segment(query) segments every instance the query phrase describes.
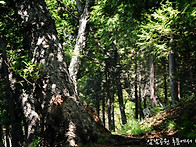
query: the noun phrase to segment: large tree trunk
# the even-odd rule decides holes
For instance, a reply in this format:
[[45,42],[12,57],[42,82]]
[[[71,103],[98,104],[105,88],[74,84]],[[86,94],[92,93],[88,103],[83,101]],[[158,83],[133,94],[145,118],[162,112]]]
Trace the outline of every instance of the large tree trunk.
[[154,80],[154,55],[150,54],[149,58],[150,70],[150,77],[149,75],[150,79],[150,94],[151,106],[153,107],[157,105],[157,102],[155,96]]
[[79,70],[80,63],[80,59],[81,53],[85,47],[86,45],[86,39],[87,29],[87,25],[89,21],[90,11],[90,6],[92,5],[92,1],[90,0],[86,0],[85,7],[83,8],[81,3],[80,0],[77,0],[76,3],[80,16],[79,19],[79,24],[78,33],[74,50],[74,54],[71,60],[69,67],[69,73],[72,79],[75,86],[75,90],[77,93],[77,74]]
[[77,146],[81,143],[86,143],[96,138],[96,127],[94,121],[78,100],[74,85],[68,73],[63,51],[63,49],[58,38],[55,25],[46,7],[44,0],[37,0],[33,1],[25,0],[21,0],[16,3],[18,14],[22,20],[21,24],[24,30],[24,41],[28,47],[31,55],[30,58],[33,64],[40,64],[41,66],[39,70],[39,79],[32,84],[30,90],[26,89],[21,96],[24,114],[28,128],[27,141],[28,146],[36,136],[39,136],[41,131],[43,136],[48,142],[44,145],[50,146],[61,145],[61,143],[71,146]]
[[178,94],[177,83],[175,75],[176,77],[176,71],[175,58],[175,54],[172,50],[171,53],[169,55],[169,71],[170,83],[170,87],[172,102],[172,104],[175,104],[176,101],[178,101]]

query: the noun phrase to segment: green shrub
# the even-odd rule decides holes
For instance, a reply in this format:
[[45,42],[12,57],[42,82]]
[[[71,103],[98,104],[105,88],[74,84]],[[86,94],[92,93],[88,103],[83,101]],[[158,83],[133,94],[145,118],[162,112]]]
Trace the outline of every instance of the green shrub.
[[122,129],[117,133],[121,134],[134,135],[140,134],[146,132],[150,130],[150,128],[143,125],[142,127],[140,124],[140,120],[133,119],[131,120],[126,124],[122,127]]

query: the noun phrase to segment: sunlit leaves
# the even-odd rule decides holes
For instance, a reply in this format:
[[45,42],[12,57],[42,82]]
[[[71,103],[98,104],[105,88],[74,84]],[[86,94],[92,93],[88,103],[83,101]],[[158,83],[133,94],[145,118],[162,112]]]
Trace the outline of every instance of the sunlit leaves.
[[4,1],[0,1],[0,5],[1,4],[5,5],[7,3]]
[[176,33],[176,29],[177,28],[173,27],[175,22],[178,17],[178,15],[180,12],[172,7],[172,3],[168,1],[166,3],[161,5],[161,7],[151,11],[155,11],[154,12],[150,14],[145,14],[145,17],[146,21],[142,24],[139,32],[137,36],[139,37],[139,41],[137,44],[142,48],[151,48],[151,52],[159,56],[156,57],[167,56],[170,49],[170,45],[168,44],[171,42],[172,36]]

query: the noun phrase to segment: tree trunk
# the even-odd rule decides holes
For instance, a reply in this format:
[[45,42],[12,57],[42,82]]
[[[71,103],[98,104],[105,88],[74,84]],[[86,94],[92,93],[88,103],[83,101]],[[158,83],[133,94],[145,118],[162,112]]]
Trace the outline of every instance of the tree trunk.
[[110,79],[108,69],[108,64],[106,60],[105,74],[106,81],[105,86],[106,90],[107,104],[107,108],[108,122],[108,129],[111,130],[112,129],[111,124],[111,100],[110,85]]
[[11,140],[10,133],[10,129],[9,125],[6,125],[6,129],[5,136],[6,137],[5,140],[5,147],[11,147],[11,143],[10,138]]
[[181,82],[179,81],[177,82],[178,88],[178,100],[180,100],[181,96]]
[[114,92],[112,89],[111,103],[111,130],[115,132],[115,121],[114,108]]
[[74,146],[91,141],[96,140],[96,127],[93,119],[79,102],[73,83],[68,73],[65,61],[63,49],[58,38],[54,22],[49,14],[48,10],[44,1],[42,0],[37,1],[21,0],[16,3],[18,14],[23,22],[21,24],[24,29],[24,40],[27,44],[31,55],[30,57],[33,64],[40,64],[41,66],[39,70],[39,79],[32,84],[30,90],[27,89],[21,96],[24,114],[28,128],[27,141],[27,145],[31,145],[33,138],[40,136],[41,128],[42,128],[43,133],[47,146],[53,146],[57,145],[61,146],[61,142],[65,145]]
[[117,92],[119,104],[121,114],[121,118],[122,122],[123,125],[127,123],[127,121],[125,111],[125,107],[123,101],[123,97],[122,88],[120,80],[120,69],[117,69],[116,84],[117,88]]
[[137,80],[138,82],[137,69],[137,61],[135,61],[135,80],[134,84],[135,92],[135,118],[138,119],[138,85],[136,84],[138,84]]
[[141,77],[140,79],[139,90],[139,94],[138,105],[139,109],[140,121],[143,117],[144,119],[142,106],[141,103],[141,99],[142,101],[141,96]]
[[125,106],[123,100],[122,86],[121,81],[121,70],[120,72],[121,68],[117,66],[119,59],[118,51],[116,43],[117,43],[117,42],[116,38],[112,43],[113,43],[114,53],[113,65],[115,70],[115,74],[114,72],[115,77],[113,79],[117,81],[113,83],[116,83],[117,93],[119,105],[121,116],[122,123],[123,125],[127,123],[127,121],[125,111]]
[[166,72],[167,74],[166,70],[167,72],[166,66],[166,62],[164,58],[163,62],[164,66],[163,64],[164,68],[164,78],[163,76],[164,84],[164,93],[165,97],[164,102],[166,106],[168,103],[167,89],[167,76]]
[[104,127],[105,127],[105,97],[103,93],[102,95],[102,119]]
[[1,124],[0,125],[0,146],[3,147],[4,147],[3,142],[3,128]]
[[150,54],[149,58],[150,68],[150,77],[149,75],[150,79],[150,94],[151,106],[154,107],[158,104],[157,103],[155,96],[154,80],[154,55]]
[[87,29],[87,25],[89,21],[90,12],[90,8],[92,4],[92,1],[90,0],[86,0],[85,6],[83,10],[83,8],[80,0],[77,0],[76,3],[78,10],[80,14],[79,21],[79,26],[78,33],[74,50],[74,54],[71,60],[69,67],[69,73],[73,82],[75,86],[75,90],[77,93],[77,74],[79,70],[80,62],[81,62],[80,59],[81,53],[85,47],[86,45],[86,39]]
[[172,104],[175,104],[176,101],[178,101],[178,92],[176,79],[175,74],[176,76],[176,71],[175,58],[175,54],[172,50],[171,53],[169,55],[169,69],[170,83],[170,87],[172,102]]
[[0,47],[2,50],[3,66],[3,73],[5,82],[7,103],[8,111],[10,119],[11,128],[12,144],[13,147],[18,147],[19,145],[18,131],[19,129],[17,125],[15,111],[14,100],[12,95],[11,92],[9,77],[8,66],[6,51],[6,47],[4,43],[0,37]]
[[97,99],[96,97],[96,108],[97,116],[100,117],[100,96],[98,95],[96,95]]

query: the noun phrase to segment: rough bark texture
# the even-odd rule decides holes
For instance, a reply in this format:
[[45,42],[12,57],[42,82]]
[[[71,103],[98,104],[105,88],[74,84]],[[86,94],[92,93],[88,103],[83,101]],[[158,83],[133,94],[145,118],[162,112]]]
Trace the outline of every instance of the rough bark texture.
[[77,93],[77,74],[79,70],[80,62],[81,62],[80,59],[81,53],[85,47],[86,45],[86,39],[87,29],[87,25],[89,21],[90,10],[89,10],[92,3],[91,0],[86,0],[85,7],[83,8],[81,3],[80,0],[77,0],[76,3],[79,13],[81,14],[79,20],[79,24],[78,33],[74,50],[74,54],[71,60],[69,67],[69,73],[72,79],[75,86],[75,90]]
[[178,101],[178,92],[176,78],[175,79],[176,72],[175,57],[175,55],[173,51],[171,51],[171,53],[169,55],[169,71],[170,83],[170,87],[172,102],[172,104],[175,104],[176,101]]
[[64,144],[70,146],[77,146],[81,143],[85,143],[91,140],[94,140],[96,136],[96,128],[93,120],[83,106],[79,103],[73,83],[68,73],[64,57],[63,49],[58,38],[54,23],[47,10],[45,2],[42,0],[28,1],[30,0],[21,0],[16,3],[18,14],[22,20],[21,24],[24,30],[24,41],[29,49],[30,57],[33,64],[42,64],[39,73],[39,79],[31,85],[31,90],[26,90],[21,96],[24,114],[26,119],[27,127],[28,125],[27,143],[29,146],[34,137],[42,135],[45,140],[44,143],[45,146],[51,146]]
[[155,96],[154,80],[154,55],[150,54],[149,58],[150,70],[150,77],[149,75],[150,79],[150,92],[151,106],[154,107],[158,104],[157,103]]

